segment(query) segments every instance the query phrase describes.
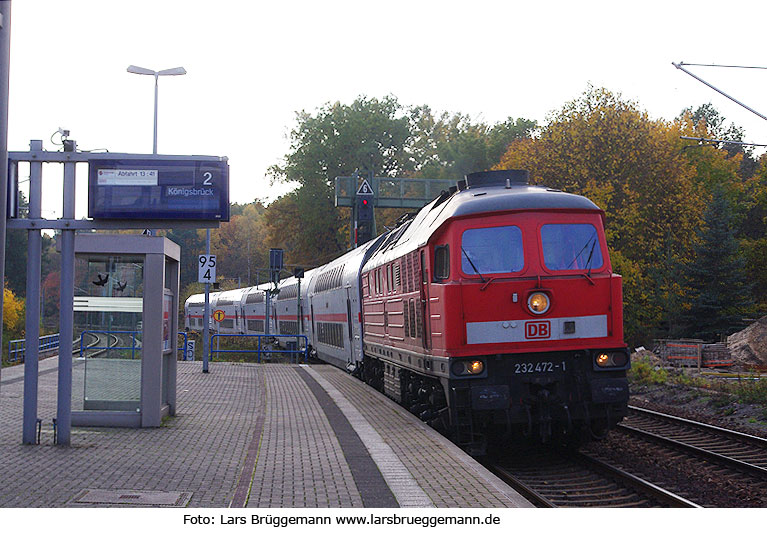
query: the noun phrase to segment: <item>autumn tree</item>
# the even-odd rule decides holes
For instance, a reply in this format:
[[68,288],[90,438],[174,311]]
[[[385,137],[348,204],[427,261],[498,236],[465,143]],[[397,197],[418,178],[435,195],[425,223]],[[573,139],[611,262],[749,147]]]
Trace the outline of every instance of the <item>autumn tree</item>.
[[25,305],[24,300],[16,296],[12,290],[5,286],[3,300],[3,337],[5,340],[7,334],[13,337],[19,338],[23,333],[25,325]]
[[752,293],[753,299],[757,306],[757,312],[761,315],[767,314],[767,270],[765,266],[767,262],[767,155],[762,155],[759,168],[753,177],[744,184],[744,192],[739,202],[743,214],[736,235],[739,239],[740,247],[745,263],[746,275],[753,285]]
[[211,231],[211,247],[217,255],[217,275],[239,281],[244,287],[256,283],[256,270],[268,267],[268,249],[266,245],[266,231],[263,218],[265,207],[257,201],[252,203],[240,206],[235,210],[240,213],[231,215],[230,221],[221,223],[220,228]]
[[740,154],[738,174],[745,180],[753,176],[758,167],[758,163],[753,156],[753,148],[747,145],[739,144],[743,142],[745,133],[743,128],[727,120],[710,102],[699,106],[695,110],[691,107],[685,108],[679,116],[679,120],[688,120],[697,126],[704,133],[700,137],[734,142],[716,142],[712,144],[717,148],[726,151],[730,157]]
[[196,282],[198,271],[198,255],[205,253],[205,230],[199,230],[192,228],[175,228],[165,233],[166,237],[180,246],[181,250],[179,279],[180,277],[180,286],[184,287],[190,283]]

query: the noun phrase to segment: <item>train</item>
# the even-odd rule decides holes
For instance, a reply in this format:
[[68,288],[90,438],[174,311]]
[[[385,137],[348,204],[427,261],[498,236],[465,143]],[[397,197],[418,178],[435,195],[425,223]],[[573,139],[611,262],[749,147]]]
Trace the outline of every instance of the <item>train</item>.
[[[275,283],[211,294],[211,310],[224,310],[224,320],[210,327],[221,333],[305,335],[311,355],[347,371],[399,403],[473,455],[483,455],[489,447],[519,442],[554,442],[576,447],[593,439],[600,439],[628,413],[630,355],[623,337],[622,278],[612,270],[605,234],[605,213],[588,198],[546,187],[531,185],[524,169],[472,173],[414,214],[403,216],[396,227],[326,264],[305,272],[302,279],[291,277]],[[202,330],[202,295],[193,295],[185,303],[186,328]]]

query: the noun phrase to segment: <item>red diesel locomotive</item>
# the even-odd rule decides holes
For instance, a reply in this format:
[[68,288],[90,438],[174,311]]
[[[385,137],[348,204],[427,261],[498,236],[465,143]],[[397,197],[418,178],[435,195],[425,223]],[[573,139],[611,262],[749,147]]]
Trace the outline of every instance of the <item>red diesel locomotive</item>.
[[424,420],[448,432],[456,443],[481,454],[489,440],[508,441],[524,436],[547,440],[556,438],[575,443],[602,435],[623,418],[627,412],[629,355],[623,338],[621,277],[612,271],[605,240],[603,211],[586,198],[543,187],[527,186],[527,171],[498,171],[471,174],[453,190],[446,192],[385,238],[362,268],[363,361],[359,371],[364,380],[403,404]]
[[[603,435],[627,414],[629,353],[623,340],[621,276],[613,273],[604,238],[604,212],[585,197],[527,184],[527,171],[506,170],[471,174],[392,230],[329,263],[306,272],[301,286],[295,278],[238,291],[229,291],[210,296],[212,301],[232,304],[220,306],[229,322],[215,329],[234,333],[306,335],[313,356],[350,372],[403,405],[473,454],[483,454],[489,442],[507,443],[529,438],[545,441],[558,440],[573,445]],[[202,296],[194,295],[187,302],[187,327],[201,330],[202,320],[196,315]]]

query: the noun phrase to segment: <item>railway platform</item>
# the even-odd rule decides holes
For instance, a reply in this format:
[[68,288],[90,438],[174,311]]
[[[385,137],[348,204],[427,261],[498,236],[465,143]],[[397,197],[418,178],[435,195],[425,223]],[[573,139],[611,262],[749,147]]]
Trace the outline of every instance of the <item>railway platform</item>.
[[52,420],[56,411],[56,357],[40,361],[38,417],[42,420],[39,445],[22,445],[23,366],[2,369],[0,390],[0,507],[155,507],[252,508],[531,507],[530,503],[433,429],[391,401],[340,370],[327,365],[211,363],[208,375],[201,372],[201,362],[178,362],[178,416],[165,420],[160,428],[72,428],[71,447],[54,446]]

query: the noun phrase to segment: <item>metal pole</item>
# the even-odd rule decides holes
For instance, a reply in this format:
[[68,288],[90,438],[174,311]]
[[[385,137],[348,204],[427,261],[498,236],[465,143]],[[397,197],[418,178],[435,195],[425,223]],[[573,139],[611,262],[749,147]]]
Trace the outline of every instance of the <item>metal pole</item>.
[[[0,280],[4,280],[7,203],[8,159],[7,143],[8,123],[8,100],[10,51],[11,13],[11,0],[0,0],[0,241],[3,245],[0,249]],[[4,291],[0,291],[0,345],[2,345],[3,305]]]
[[302,312],[301,299],[301,278],[297,278],[297,334],[302,334],[303,332]]
[[[31,229],[27,231],[28,237],[28,253],[26,285],[25,350],[24,377],[23,436],[23,444],[36,444],[36,425],[38,409],[38,378],[39,344],[40,328],[39,323],[41,272],[41,246],[42,238],[40,230]],[[42,171],[42,161],[30,162],[29,219],[41,219]],[[42,141],[33,139],[30,143],[30,151],[42,151]]]
[[155,77],[154,105],[154,118],[153,141],[153,154],[157,154],[157,136],[158,114],[158,85],[159,73],[155,73],[154,77]]
[[[158,113],[158,85],[159,73],[155,72],[154,76],[155,80],[154,97],[154,105],[153,128],[153,154],[157,155],[157,142],[158,120],[157,121]],[[148,229],[146,233],[150,236],[155,235],[159,235],[159,229]]]
[[[301,280],[300,276],[297,280],[297,317],[296,344],[296,350],[299,350],[301,346],[300,343],[300,339],[299,335],[303,333],[302,311],[301,300]],[[297,360],[300,353],[296,352],[296,358]]]
[[[57,435],[57,444],[70,445],[71,421],[72,374],[74,274],[75,262],[75,231],[71,229],[63,229],[61,235],[62,242],[61,249],[60,312],[60,344],[58,362]],[[75,216],[75,162],[68,161],[64,163],[63,217],[64,221],[73,221]],[[72,152],[76,151],[75,145]]]
[[[209,332],[210,310],[209,291],[210,287],[210,283],[205,283],[205,300],[204,309],[203,332],[203,353],[202,355],[203,367],[202,373],[209,373]],[[210,229],[206,229],[206,255],[210,256]]]
[[266,292],[265,303],[265,335],[270,335],[270,311],[271,289],[267,288]]

